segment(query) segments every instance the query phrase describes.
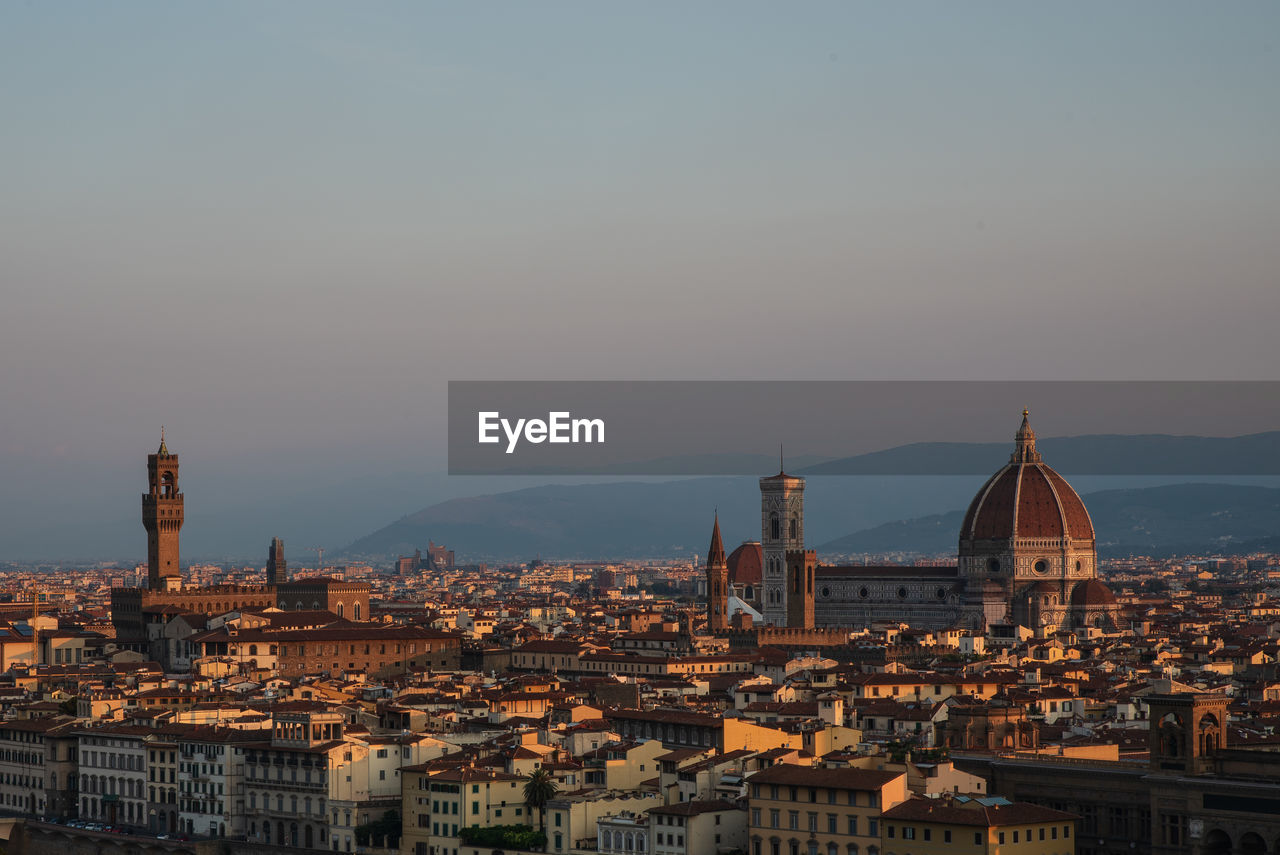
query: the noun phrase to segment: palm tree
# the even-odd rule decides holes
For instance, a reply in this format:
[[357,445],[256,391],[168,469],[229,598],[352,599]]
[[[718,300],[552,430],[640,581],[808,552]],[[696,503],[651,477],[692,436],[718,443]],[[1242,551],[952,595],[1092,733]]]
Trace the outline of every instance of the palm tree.
[[531,810],[536,806],[539,814],[540,830],[545,831],[545,819],[544,812],[546,803],[558,794],[558,786],[551,774],[546,768],[539,767],[528,776],[523,789],[526,804]]

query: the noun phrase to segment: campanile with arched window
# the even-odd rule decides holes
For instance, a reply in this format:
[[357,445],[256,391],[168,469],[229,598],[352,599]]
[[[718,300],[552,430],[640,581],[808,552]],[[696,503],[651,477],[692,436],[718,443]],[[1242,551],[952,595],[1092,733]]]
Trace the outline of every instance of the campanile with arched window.
[[148,456],[148,473],[149,489],[142,497],[143,524],[148,534],[148,587],[152,590],[181,590],[181,575],[179,563],[179,533],[184,520],[183,496],[178,487],[179,456],[168,451],[162,427],[161,443],[157,452]]
[[1147,697],[1149,713],[1149,748],[1150,764],[1153,771],[1180,774],[1204,774],[1212,771],[1216,752],[1225,746],[1228,697],[1222,694],[1183,692],[1167,694],[1152,694]]
[[778,626],[789,625],[787,571],[787,554],[791,551],[804,549],[804,509],[803,502],[805,482],[803,478],[792,476],[781,471],[776,475],[760,479],[762,519],[762,583],[761,612],[766,623]]

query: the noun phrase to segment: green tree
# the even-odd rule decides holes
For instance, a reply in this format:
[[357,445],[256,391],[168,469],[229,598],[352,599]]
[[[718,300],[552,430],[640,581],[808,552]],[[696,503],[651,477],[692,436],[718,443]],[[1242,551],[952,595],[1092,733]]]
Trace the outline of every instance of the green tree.
[[546,803],[558,794],[558,786],[548,770],[540,767],[529,775],[524,786],[525,803],[531,810],[536,806],[539,814],[539,829],[545,832],[545,819],[544,812]]

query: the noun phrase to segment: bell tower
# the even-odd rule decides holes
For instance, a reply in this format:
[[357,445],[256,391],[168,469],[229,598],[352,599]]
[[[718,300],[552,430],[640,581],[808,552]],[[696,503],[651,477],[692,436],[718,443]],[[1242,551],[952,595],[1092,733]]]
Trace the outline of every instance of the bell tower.
[[161,443],[156,453],[148,455],[148,471],[149,491],[142,496],[143,525],[148,534],[148,587],[152,590],[180,590],[182,581],[179,564],[179,533],[184,520],[184,497],[178,488],[179,456],[168,451],[162,427]]
[[1181,692],[1149,695],[1147,699],[1149,710],[1149,748],[1150,766],[1153,771],[1198,775],[1212,772],[1217,750],[1227,746],[1227,696],[1222,694]]
[[726,632],[728,628],[728,568],[718,522],[718,513],[715,520],[706,566],[708,603],[707,608],[707,629],[710,634],[717,635]]
[[266,568],[266,584],[274,585],[288,581],[287,572],[287,565],[284,554],[283,541],[277,537],[271,541]]
[[762,526],[762,614],[765,623],[777,626],[789,626],[790,611],[788,607],[787,554],[793,550],[804,550],[804,508],[803,503],[805,482],[803,478],[789,475],[780,469],[779,474],[760,479]]
[[815,606],[814,579],[817,562],[815,550],[791,549],[786,552],[787,592],[786,596],[787,612],[787,627],[813,629],[815,625]]

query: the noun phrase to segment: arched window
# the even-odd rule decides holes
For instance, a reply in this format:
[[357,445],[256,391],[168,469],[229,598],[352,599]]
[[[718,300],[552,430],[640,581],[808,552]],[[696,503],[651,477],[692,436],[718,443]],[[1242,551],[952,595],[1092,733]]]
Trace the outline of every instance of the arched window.
[[336,610],[337,617],[344,618],[344,603],[338,602]]
[[360,603],[356,602],[353,606],[353,618],[356,622],[361,620],[361,608]]
[[771,539],[776,540],[780,539],[781,535],[780,520],[778,514],[775,512],[770,515],[770,523]]
[[789,522],[789,538],[793,540],[797,539],[798,535],[798,518],[793,515]]

